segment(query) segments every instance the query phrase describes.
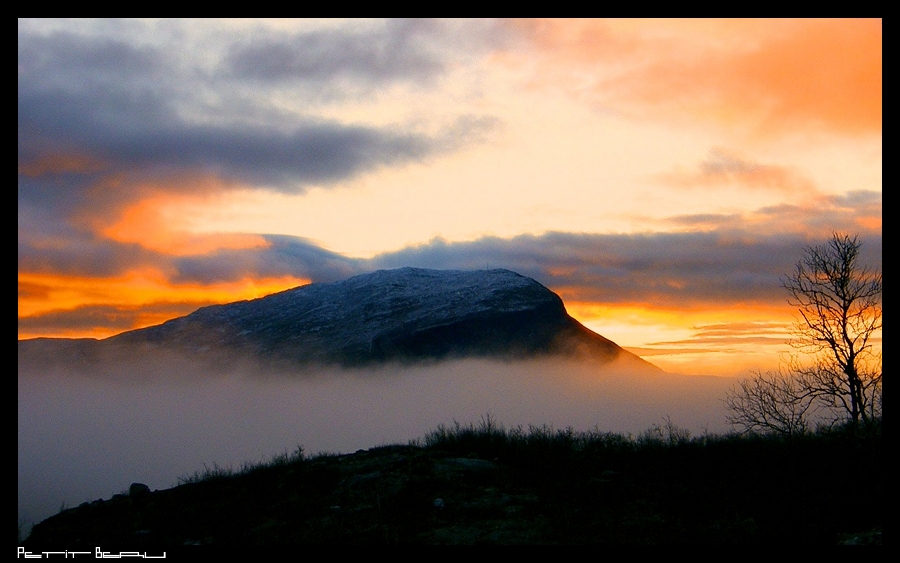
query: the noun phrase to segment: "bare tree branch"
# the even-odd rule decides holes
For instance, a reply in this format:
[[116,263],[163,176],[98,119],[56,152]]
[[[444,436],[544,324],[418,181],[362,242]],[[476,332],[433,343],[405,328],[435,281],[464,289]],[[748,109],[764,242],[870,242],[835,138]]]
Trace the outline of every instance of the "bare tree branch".
[[728,420],[733,426],[747,432],[770,432],[790,436],[807,430],[812,415],[831,423],[849,421],[855,426],[881,417],[881,354],[875,348],[873,340],[882,330],[882,273],[858,264],[860,244],[857,236],[834,233],[825,245],[804,247],[804,255],[791,275],[782,278],[782,285],[789,294],[788,303],[797,308],[799,316],[794,328],[793,347],[809,356],[810,361],[804,363],[799,356],[792,356],[778,372],[757,373],[730,392],[725,401],[729,413]]

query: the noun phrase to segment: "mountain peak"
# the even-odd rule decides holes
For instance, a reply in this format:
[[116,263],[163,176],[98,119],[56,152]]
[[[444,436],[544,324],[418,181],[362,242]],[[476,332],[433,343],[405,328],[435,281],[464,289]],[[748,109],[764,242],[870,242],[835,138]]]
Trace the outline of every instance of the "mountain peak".
[[204,359],[226,361],[235,354],[283,364],[331,364],[359,366],[390,361],[427,361],[473,356],[511,359],[551,354],[588,357],[604,361],[622,357],[644,367],[653,367],[581,325],[567,313],[560,297],[533,279],[505,269],[475,270],[442,270],[407,267],[368,273],[330,283],[313,283],[252,300],[204,307],[189,315],[156,326],[130,331],[100,342],[180,351]]

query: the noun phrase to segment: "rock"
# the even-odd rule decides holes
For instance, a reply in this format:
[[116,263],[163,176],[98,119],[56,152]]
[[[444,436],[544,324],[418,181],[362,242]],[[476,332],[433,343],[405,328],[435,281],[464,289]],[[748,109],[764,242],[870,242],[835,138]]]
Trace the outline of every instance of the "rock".
[[133,499],[143,498],[149,495],[151,491],[149,487],[145,484],[135,482],[130,485],[129,490],[129,497]]

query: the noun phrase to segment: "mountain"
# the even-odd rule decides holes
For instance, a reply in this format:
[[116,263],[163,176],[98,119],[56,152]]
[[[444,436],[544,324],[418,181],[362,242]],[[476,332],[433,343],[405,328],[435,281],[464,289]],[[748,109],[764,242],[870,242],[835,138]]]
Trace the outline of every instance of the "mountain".
[[19,342],[20,357],[73,357],[88,361],[100,357],[131,355],[134,350],[179,352],[194,358],[227,362],[237,354],[283,365],[328,364],[355,367],[393,361],[414,362],[473,356],[515,358],[543,355],[574,356],[604,362],[621,360],[644,370],[659,369],[588,329],[568,315],[560,297],[536,281],[504,269],[469,271],[404,268],[372,272],[333,283],[314,283],[256,299],[205,307],[191,314],[151,327],[130,331],[99,341],[87,339],[75,340],[39,339]]

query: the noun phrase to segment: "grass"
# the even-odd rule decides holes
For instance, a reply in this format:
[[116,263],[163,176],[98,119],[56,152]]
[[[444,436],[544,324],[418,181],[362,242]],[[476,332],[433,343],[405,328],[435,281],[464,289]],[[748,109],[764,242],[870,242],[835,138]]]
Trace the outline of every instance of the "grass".
[[636,436],[547,426],[506,427],[489,413],[475,423],[441,425],[409,444],[380,446],[351,454],[306,456],[302,447],[237,469],[212,466],[180,479],[181,486],[156,493],[147,500],[115,499],[94,506],[73,508],[38,525],[38,545],[75,537],[84,542],[117,543],[137,530],[148,531],[158,544],[194,541],[233,545],[296,544],[366,545],[389,543],[442,544],[702,544],[791,545],[880,544],[884,501],[882,442],[880,423],[863,436],[845,428],[823,429],[790,439],[776,436],[703,433],[696,437],[667,417]]
[[[422,444],[427,448],[495,460],[509,467],[520,483],[545,483],[543,493],[551,505],[562,506],[578,517],[568,533],[578,540],[588,542],[597,529],[614,529],[610,543],[642,543],[640,538],[680,544],[679,534],[704,534],[711,543],[743,542],[755,537],[763,541],[791,541],[799,537],[828,542],[842,529],[864,530],[845,535],[850,543],[880,542],[882,518],[883,464],[880,421],[861,436],[847,427],[823,428],[789,439],[775,435],[705,434],[696,437],[667,418],[635,437],[596,430],[585,432],[541,426],[506,428],[488,414],[477,423],[439,427],[425,436]],[[638,532],[634,535],[605,520],[619,518],[630,521]],[[606,512],[590,503],[604,502],[616,507]],[[613,481],[618,491],[605,486]],[[648,531],[658,524],[659,532]]]
[[198,470],[193,473],[179,477],[177,481],[178,485],[198,483],[211,480],[228,478],[250,474],[256,471],[288,466],[303,461],[306,457],[303,447],[299,443],[292,452],[285,451],[275,455],[267,461],[253,462],[245,462],[237,469],[230,466],[224,467],[214,463],[211,467],[204,463],[202,470]]

